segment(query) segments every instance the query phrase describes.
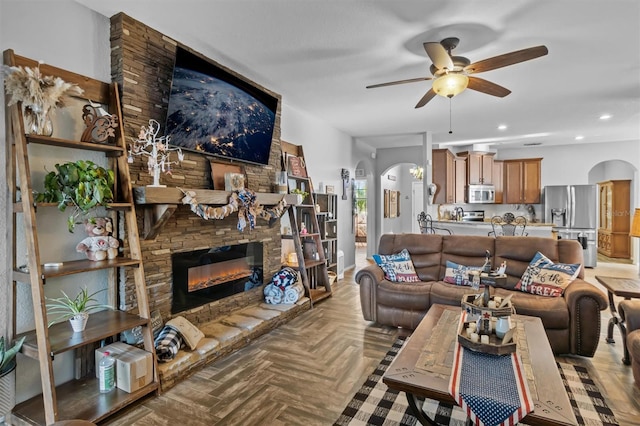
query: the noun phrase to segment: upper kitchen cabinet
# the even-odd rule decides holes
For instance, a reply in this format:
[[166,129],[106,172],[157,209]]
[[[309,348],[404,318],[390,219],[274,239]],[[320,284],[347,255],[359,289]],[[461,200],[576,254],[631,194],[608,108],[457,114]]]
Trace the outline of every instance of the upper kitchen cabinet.
[[454,203],[465,203],[466,189],[466,159],[462,157],[454,157],[455,179],[455,188]]
[[503,160],[504,173],[503,188],[503,203],[508,204],[540,204],[541,182],[541,158],[532,158],[531,159]]
[[495,190],[494,202],[497,204],[503,204],[503,194],[504,188],[503,184],[504,174],[504,165],[503,161],[498,160],[494,160],[493,165],[493,169],[492,182],[494,186]]
[[467,185],[481,184],[486,185],[493,184],[493,166],[495,153],[463,151],[456,154],[461,157],[466,157],[467,181]]
[[437,188],[434,200],[434,204],[451,204],[455,202],[455,171],[454,154],[447,149],[434,149],[432,152],[432,160],[433,164],[432,171],[432,182],[436,184]]

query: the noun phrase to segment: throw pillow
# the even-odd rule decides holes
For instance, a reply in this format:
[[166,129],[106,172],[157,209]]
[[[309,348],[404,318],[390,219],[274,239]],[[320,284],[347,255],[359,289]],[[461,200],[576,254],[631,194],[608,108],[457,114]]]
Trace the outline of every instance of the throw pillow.
[[167,322],[167,325],[171,326],[178,330],[186,342],[193,351],[201,339],[204,338],[204,333],[200,330],[194,325],[185,318],[180,316],[174,318]]
[[581,264],[568,264],[554,263],[540,252],[537,252],[514,289],[529,293],[544,296],[557,297],[562,296],[564,290],[578,275]]
[[461,286],[472,286],[472,283],[469,279],[469,271],[481,271],[483,267],[479,266],[467,266],[458,264],[450,261],[446,261],[446,265],[445,276],[443,280],[444,282]]
[[376,254],[372,256],[377,265],[381,267],[385,273],[385,278],[390,281],[395,282],[419,282],[420,280],[416,273],[408,251],[407,249],[403,249],[400,253],[389,255],[382,255]]

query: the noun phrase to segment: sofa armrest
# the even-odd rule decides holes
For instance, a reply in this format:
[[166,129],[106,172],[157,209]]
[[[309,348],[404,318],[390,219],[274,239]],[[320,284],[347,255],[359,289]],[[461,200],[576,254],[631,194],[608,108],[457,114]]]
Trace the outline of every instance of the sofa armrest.
[[565,289],[564,296],[569,311],[570,319],[570,337],[571,353],[591,357],[593,356],[600,340],[601,318],[600,311],[606,309],[608,305],[607,300],[603,292],[593,285],[579,278],[578,278]]
[[633,300],[624,300],[619,303],[618,308],[621,318],[625,323],[628,333],[629,333],[635,330],[640,329],[640,300],[635,299]]
[[360,299],[363,316],[365,320],[373,321],[377,321],[377,286],[384,278],[384,272],[378,265],[370,265],[356,272],[355,280],[360,286]]

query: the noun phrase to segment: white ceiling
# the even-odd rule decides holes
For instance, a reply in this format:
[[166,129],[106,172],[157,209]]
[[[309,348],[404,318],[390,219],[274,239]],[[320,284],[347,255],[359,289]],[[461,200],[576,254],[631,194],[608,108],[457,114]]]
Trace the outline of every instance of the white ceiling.
[[[107,17],[121,11],[134,18],[282,95],[285,103],[306,112],[377,148],[421,145],[423,132],[431,131],[434,144],[456,144],[491,143],[493,149],[520,147],[529,142],[549,145],[640,140],[640,2],[636,0],[482,0],[415,0],[207,0],[76,0]],[[472,62],[532,46],[547,45],[549,55],[478,75],[513,91],[505,99],[467,90],[450,101],[438,96],[420,110],[413,107],[430,87],[429,81],[366,90],[367,85],[430,75],[428,58],[422,45],[425,41],[439,41],[446,37],[458,37],[461,41],[453,55],[467,56]],[[604,113],[613,115],[608,121],[598,119]],[[508,130],[497,130],[498,124],[507,124]],[[449,134],[450,106],[453,134]]]

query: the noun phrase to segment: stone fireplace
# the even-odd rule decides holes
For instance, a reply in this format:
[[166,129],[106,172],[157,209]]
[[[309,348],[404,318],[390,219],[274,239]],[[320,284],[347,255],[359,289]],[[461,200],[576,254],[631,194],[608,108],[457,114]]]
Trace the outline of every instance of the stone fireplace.
[[[263,279],[267,281],[281,268],[281,241],[279,221],[272,228],[263,220],[257,220],[256,229],[240,232],[237,228],[238,217],[233,215],[221,220],[204,220],[197,216],[185,205],[178,205],[153,239],[140,241],[151,311],[159,310],[164,321],[178,314],[198,325],[218,319],[247,306],[263,301],[263,286],[256,287],[196,306],[189,303],[179,308],[173,307],[173,255],[179,253],[208,251],[212,248],[258,243],[262,246]],[[123,118],[123,130],[127,139],[138,135],[142,126],[147,126],[150,118],[165,123],[176,49],[178,42],[122,13],[111,17],[111,56],[112,78],[120,87]],[[281,96],[233,71],[221,65],[217,65],[240,79],[279,99],[269,161],[269,165],[238,164],[245,176],[245,187],[256,192],[271,192],[276,173],[281,169],[281,144],[280,140]],[[215,189],[212,182],[212,166],[226,161],[209,158],[197,153],[186,152],[182,163],[172,168],[172,175],[161,175],[161,183],[170,187]],[[129,284],[132,280],[128,269],[121,278],[120,293],[120,309],[136,311],[134,288]],[[142,157],[136,157],[129,167],[133,187],[151,184],[152,179],[147,170],[147,165]],[[137,206],[138,228],[144,231],[146,218],[153,215],[152,206]],[[221,289],[236,285],[224,284]],[[127,247],[126,238],[122,244]],[[248,278],[241,278],[245,284]]]
[[171,311],[174,314],[214,302],[249,290],[262,284],[263,276],[263,254],[261,241],[185,252],[172,253],[173,292]]

